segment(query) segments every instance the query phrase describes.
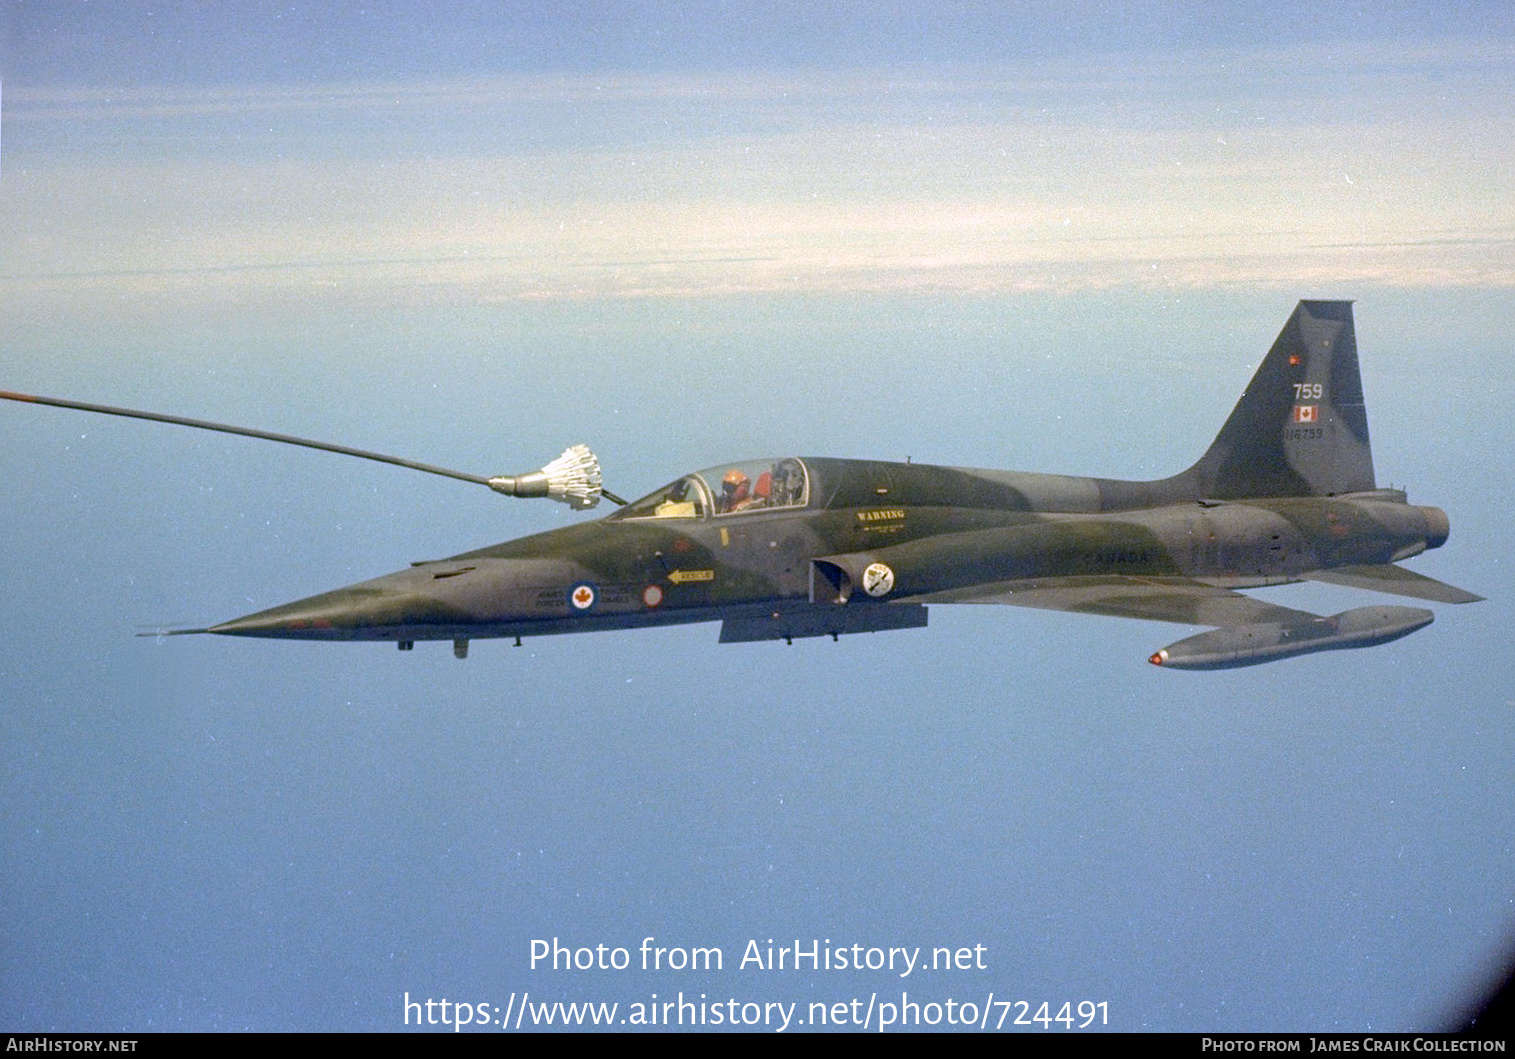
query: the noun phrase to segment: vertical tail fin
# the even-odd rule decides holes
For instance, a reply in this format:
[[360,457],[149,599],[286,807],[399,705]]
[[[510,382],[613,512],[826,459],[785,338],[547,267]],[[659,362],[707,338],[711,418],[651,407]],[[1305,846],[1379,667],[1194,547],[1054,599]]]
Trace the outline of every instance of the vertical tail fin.
[[1301,301],[1273,344],[1224,426],[1204,456],[1186,474],[1201,497],[1220,499],[1259,497],[1324,496],[1375,489],[1375,480],[1350,301]]

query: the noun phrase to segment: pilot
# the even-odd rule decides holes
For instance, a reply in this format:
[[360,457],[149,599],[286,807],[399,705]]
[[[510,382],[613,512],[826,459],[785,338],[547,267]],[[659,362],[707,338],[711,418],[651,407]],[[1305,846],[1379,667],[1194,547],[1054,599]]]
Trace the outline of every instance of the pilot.
[[752,504],[750,478],[737,468],[731,468],[724,477],[722,483],[722,495],[717,503],[718,513],[730,513],[743,510]]

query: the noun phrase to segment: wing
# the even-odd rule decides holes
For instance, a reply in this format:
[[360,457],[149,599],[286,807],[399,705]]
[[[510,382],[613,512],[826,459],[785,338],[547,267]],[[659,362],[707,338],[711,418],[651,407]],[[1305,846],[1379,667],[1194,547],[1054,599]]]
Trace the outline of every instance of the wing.
[[1147,577],[1127,575],[1092,575],[1022,579],[906,597],[901,602],[1005,604],[1080,613],[1218,627],[1226,627],[1270,622],[1289,623],[1316,619],[1318,615],[1272,604],[1226,589],[1179,577]]
[[[1279,606],[1186,578],[1096,575],[1025,579],[908,597],[908,603],[998,603],[1101,615],[1213,626],[1213,631],[1197,634],[1157,650],[1148,661],[1170,669],[1232,669],[1313,652],[1372,646],[1403,637],[1431,623],[1434,616],[1429,610],[1394,606],[1368,606],[1327,617]],[[1385,574],[1382,567],[1368,567],[1356,577],[1395,585],[1399,594],[1439,593],[1428,598],[1452,601],[1447,594],[1472,595],[1427,578],[1424,586],[1408,570]],[[1382,587],[1348,579],[1341,582],[1356,587]]]

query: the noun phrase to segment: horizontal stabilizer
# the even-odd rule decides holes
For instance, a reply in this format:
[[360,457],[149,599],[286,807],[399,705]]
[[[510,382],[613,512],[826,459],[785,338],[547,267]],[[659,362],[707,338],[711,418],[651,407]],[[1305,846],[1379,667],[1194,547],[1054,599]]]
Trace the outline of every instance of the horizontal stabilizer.
[[1306,574],[1309,580],[1357,589],[1368,590],[1444,603],[1464,603],[1480,601],[1483,597],[1392,564],[1374,564],[1341,567]]

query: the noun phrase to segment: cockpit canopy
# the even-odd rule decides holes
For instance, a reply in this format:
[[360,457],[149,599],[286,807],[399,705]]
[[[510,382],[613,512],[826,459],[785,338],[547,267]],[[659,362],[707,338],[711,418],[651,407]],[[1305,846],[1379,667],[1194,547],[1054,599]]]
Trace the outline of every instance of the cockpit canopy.
[[738,514],[802,507],[809,501],[809,474],[802,459],[787,457],[725,464],[683,476],[613,514],[612,519],[649,519],[721,517]]

